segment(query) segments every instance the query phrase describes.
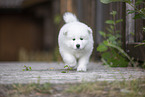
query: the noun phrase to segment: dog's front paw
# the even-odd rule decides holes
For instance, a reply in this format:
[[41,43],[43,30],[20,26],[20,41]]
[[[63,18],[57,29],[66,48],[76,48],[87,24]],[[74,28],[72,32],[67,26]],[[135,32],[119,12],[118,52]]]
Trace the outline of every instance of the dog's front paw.
[[87,71],[87,68],[84,66],[79,66],[77,69],[78,72],[83,72]]
[[73,68],[77,65],[75,64],[69,64],[68,66],[72,68]]

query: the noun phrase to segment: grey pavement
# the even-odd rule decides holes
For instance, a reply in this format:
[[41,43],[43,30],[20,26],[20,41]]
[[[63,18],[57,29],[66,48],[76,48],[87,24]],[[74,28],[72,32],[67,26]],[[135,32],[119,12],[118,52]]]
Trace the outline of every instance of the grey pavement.
[[[113,68],[106,66],[101,65],[101,64],[99,61],[98,63],[90,62],[88,66],[88,71],[86,72],[77,72],[76,70],[72,70],[67,73],[60,73],[65,70],[67,69],[64,69],[64,64],[62,63],[51,63],[33,62],[29,62],[23,63],[17,62],[13,62],[9,63],[5,62],[4,63],[0,63],[0,84],[8,84],[19,83],[24,84],[31,83],[35,82],[35,83],[39,82],[42,84],[47,82],[49,83],[56,84],[75,83],[87,82],[100,81],[105,81],[124,80],[130,80],[140,78],[145,78],[145,70],[138,68],[134,68],[130,67],[126,68]],[[23,71],[24,67],[23,67],[24,65],[29,66],[32,68],[32,71]]]

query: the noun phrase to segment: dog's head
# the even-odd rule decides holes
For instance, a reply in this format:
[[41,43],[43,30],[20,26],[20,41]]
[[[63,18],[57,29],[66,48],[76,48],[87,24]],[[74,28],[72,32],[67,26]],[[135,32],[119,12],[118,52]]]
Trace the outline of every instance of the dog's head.
[[63,32],[63,34],[66,38],[67,41],[65,41],[65,44],[69,47],[76,50],[81,50],[85,48],[86,46],[87,45],[88,45],[92,38],[92,32],[91,28],[86,25],[82,23],[73,23],[71,24],[67,27],[66,28],[67,30]]

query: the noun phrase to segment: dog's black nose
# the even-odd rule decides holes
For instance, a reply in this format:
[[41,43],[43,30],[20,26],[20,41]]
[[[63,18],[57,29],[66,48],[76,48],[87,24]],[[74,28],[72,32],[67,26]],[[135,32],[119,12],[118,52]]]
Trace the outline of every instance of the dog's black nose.
[[79,49],[80,48],[80,44],[78,44],[75,46]]

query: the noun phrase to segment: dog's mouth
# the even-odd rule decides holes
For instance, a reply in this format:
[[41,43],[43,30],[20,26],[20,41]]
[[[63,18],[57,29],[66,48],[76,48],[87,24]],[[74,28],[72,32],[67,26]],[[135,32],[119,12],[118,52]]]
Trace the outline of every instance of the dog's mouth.
[[84,48],[77,47],[79,48],[77,48],[76,46],[75,50],[80,51],[78,50],[83,50]]
[[77,48],[75,49],[77,50],[81,50],[83,49]]
[[74,50],[82,50],[82,48],[74,48]]

